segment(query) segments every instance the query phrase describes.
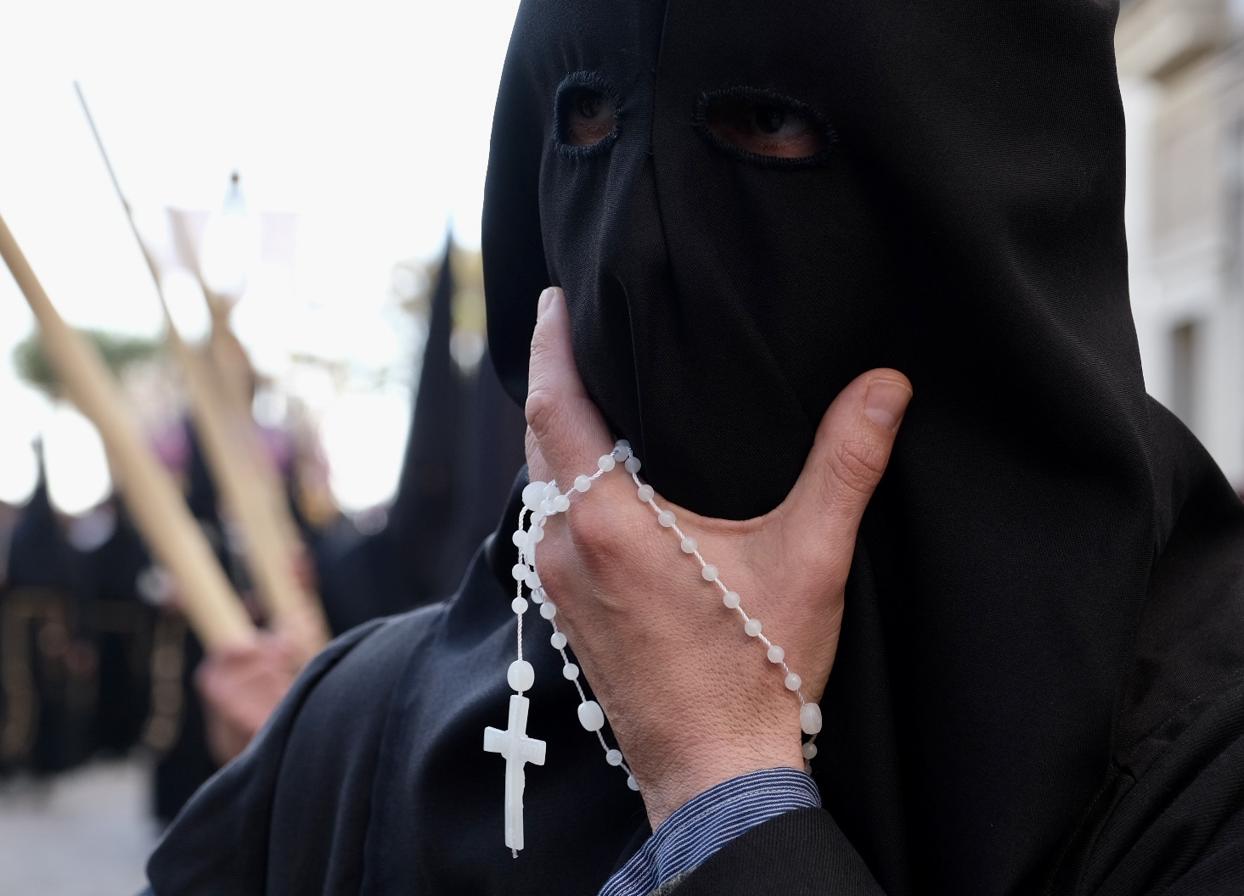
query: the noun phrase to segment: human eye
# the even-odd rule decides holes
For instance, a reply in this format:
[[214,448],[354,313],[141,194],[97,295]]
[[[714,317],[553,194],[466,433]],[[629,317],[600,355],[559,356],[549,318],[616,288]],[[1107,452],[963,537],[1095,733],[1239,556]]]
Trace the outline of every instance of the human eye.
[[788,162],[809,162],[822,158],[832,143],[832,131],[807,105],[764,91],[731,90],[707,96],[703,100],[701,114],[703,127],[718,145],[735,151],[750,159],[769,159]]
[[617,104],[612,94],[599,80],[587,74],[579,73],[568,78],[559,89],[556,108],[558,142],[564,146],[582,149],[602,148],[617,134],[618,120]]

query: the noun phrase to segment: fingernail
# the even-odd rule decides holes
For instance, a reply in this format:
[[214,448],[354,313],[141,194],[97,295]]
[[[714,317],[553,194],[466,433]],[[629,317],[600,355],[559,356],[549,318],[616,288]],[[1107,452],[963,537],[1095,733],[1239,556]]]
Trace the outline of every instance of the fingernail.
[[871,383],[866,394],[865,415],[875,423],[892,430],[897,428],[912,396],[911,390],[903,384],[892,380],[880,379]]
[[542,292],[539,299],[537,313],[538,317],[542,316],[547,310],[551,304],[556,294],[556,287],[549,287]]

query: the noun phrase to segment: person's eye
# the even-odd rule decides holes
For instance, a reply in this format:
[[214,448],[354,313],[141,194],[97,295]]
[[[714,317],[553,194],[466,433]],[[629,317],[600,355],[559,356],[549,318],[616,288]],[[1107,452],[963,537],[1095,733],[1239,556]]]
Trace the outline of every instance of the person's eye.
[[794,101],[759,93],[754,94],[731,92],[708,97],[704,103],[703,118],[705,128],[720,143],[740,151],[747,156],[792,161],[809,161],[819,158],[827,151],[832,141],[830,129],[809,109]]
[[562,144],[575,147],[588,148],[600,145],[615,134],[617,127],[617,113],[615,100],[600,88],[584,83],[568,83],[559,92],[558,101],[559,139]]

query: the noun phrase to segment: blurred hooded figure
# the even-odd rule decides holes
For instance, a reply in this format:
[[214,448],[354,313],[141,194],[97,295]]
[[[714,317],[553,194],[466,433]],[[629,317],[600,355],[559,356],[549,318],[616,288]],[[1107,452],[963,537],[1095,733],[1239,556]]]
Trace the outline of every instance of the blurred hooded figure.
[[[712,517],[751,518],[777,505],[794,483],[828,403],[859,372],[883,365],[907,372],[917,389],[887,474],[861,526],[814,776],[826,808],[783,814],[730,842],[669,891],[679,896],[789,892],[851,894],[1237,894],[1244,884],[1244,509],[1199,444],[1145,392],[1128,301],[1123,205],[1123,123],[1112,46],[1117,4],[1108,0],[824,3],[727,0],[526,0],[520,10],[497,102],[484,229],[491,354],[508,393],[521,402],[537,296],[549,282],[565,287],[579,371],[610,426],[633,443],[652,485],[673,501]],[[623,789],[579,727],[553,651],[533,649],[542,732],[558,768],[531,781],[525,802],[533,833],[519,862],[502,849],[495,761],[478,742],[509,694],[501,669],[511,660],[514,501],[451,601],[354,632],[330,647],[302,678],[257,744],[197,796],[148,865],[155,893],[594,893],[650,834],[639,797]]]
[[35,490],[19,513],[9,540],[6,578],[0,582],[0,660],[0,684],[4,714],[0,719],[0,763],[20,767],[39,775],[50,775],[71,769],[88,759],[93,748],[91,726],[96,704],[95,659],[84,624],[85,585],[82,553],[70,543],[51,500],[42,443],[35,444],[39,474]]
[[[451,243],[448,239],[429,302],[428,326],[398,488],[381,530],[339,540],[321,567],[327,607],[334,631],[342,631],[380,616],[402,612],[445,598],[453,591],[475,545],[465,546],[455,537],[458,507],[464,503],[460,480],[463,454],[461,448],[466,384],[451,354],[454,286]],[[511,479],[519,465],[507,471]]]

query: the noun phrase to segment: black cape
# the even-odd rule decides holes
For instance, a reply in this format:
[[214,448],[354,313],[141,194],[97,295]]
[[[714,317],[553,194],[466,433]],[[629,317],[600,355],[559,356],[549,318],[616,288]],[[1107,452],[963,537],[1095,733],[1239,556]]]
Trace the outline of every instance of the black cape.
[[[503,761],[482,749],[484,727],[503,724],[509,693],[504,674],[514,652],[514,618],[504,582],[514,561],[508,537],[491,539],[474,559],[458,594],[451,600],[406,615],[365,624],[335,641],[305,672],[265,730],[247,750],[196,796],[153,856],[147,871],[155,894],[466,893],[589,893],[600,887],[632,839],[648,829],[641,801],[601,759],[596,740],[577,724],[575,691],[560,676],[560,659],[547,645],[547,626],[529,625],[526,643],[537,671],[530,730],[548,743],[548,769],[529,769],[526,814],[528,847],[515,862],[503,844]],[[513,531],[518,505],[512,501],[502,529]]]
[[[704,514],[743,517],[774,507],[794,481],[826,404],[858,372],[886,364],[908,373],[916,389],[888,474],[863,523],[848,589],[840,652],[822,704],[826,725],[814,771],[828,810],[771,821],[715,856],[683,886],[686,894],[782,892],[853,894],[1167,893],[1239,894],[1244,883],[1244,510],[1209,458],[1177,421],[1146,397],[1127,297],[1123,125],[1112,47],[1117,4],[1103,0],[823,3],[818,0],[635,0],[527,0],[520,9],[498,102],[483,224],[491,351],[504,386],[521,400],[536,296],[549,281],[566,287],[577,361],[589,390],[616,432],[634,442],[658,491]],[[501,846],[502,762],[481,750],[482,727],[504,720],[513,621],[508,611],[508,525],[449,603],[354,634],[317,664],[256,747],[199,796],[151,862],[156,892],[593,893],[646,829],[639,807],[573,720],[573,699],[536,624],[527,648],[537,668],[530,731],[549,742],[547,767],[528,771],[527,850],[514,862]],[[807,109],[834,132],[832,152],[803,164],[781,164],[728,151],[705,132],[705,105],[725,95]],[[615,134],[592,149],[565,145],[563,120],[585,88],[616,109]]]
[[[502,723],[509,690],[503,676],[513,652],[513,616],[508,607],[509,540],[495,536],[476,557],[458,594],[448,602],[363,626],[339,638],[309,667],[257,741],[195,796],[158,848],[147,871],[158,896],[181,894],[591,894],[650,831],[639,800],[600,759],[599,746],[575,721],[576,697],[561,677],[543,626],[529,625],[525,651],[537,668],[530,731],[549,742],[546,767],[529,769],[526,802],[527,849],[514,861],[502,844],[502,761],[482,751],[482,729]],[[1014,877],[996,886],[947,886],[928,876],[894,879],[908,866],[865,863],[860,847],[903,855],[901,834],[850,843],[830,812],[800,813],[768,823],[715,856],[678,890],[679,895],[768,893],[900,894],[1037,892],[1044,880],[1056,881],[1053,892],[1131,895],[1151,892],[1235,896],[1244,884],[1244,686],[1231,656],[1244,632],[1237,579],[1222,576],[1224,567],[1238,573],[1244,550],[1244,516],[1213,468],[1173,420],[1155,409],[1155,415],[1194,457],[1172,485],[1170,512],[1179,519],[1167,541],[1174,598],[1151,603],[1142,627],[1129,708],[1119,724],[1119,748],[1059,850],[1042,856],[1028,883]],[[943,871],[944,875],[984,874],[1031,850],[1031,843],[1017,838],[1006,852],[989,852]],[[989,802],[990,781],[977,778],[963,796],[988,801],[992,818],[1018,824],[1037,806]],[[829,762],[813,765],[831,811],[851,799]],[[1013,783],[1059,797],[1067,783],[1048,773]],[[513,501],[500,532],[511,532],[517,506]],[[1029,711],[1056,713],[1057,705],[1035,705]]]

